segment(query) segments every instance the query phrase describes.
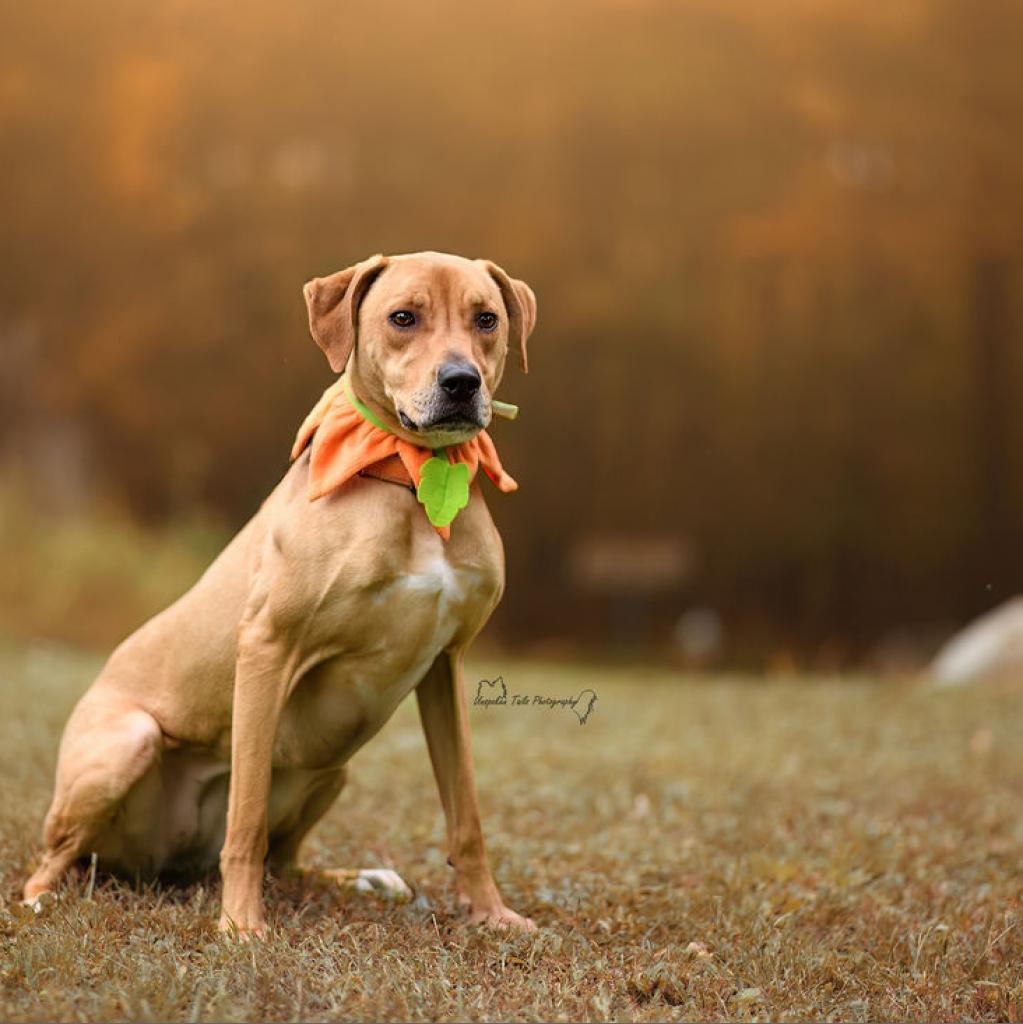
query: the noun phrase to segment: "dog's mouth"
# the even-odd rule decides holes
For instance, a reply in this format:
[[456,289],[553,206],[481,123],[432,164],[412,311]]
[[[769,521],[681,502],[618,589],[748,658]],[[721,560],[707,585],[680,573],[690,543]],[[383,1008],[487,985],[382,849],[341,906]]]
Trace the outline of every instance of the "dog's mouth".
[[485,423],[481,422],[478,413],[474,410],[456,409],[428,419],[417,421],[413,419],[402,410],[398,410],[398,417],[401,424],[408,431],[422,434],[440,431],[447,433],[469,433],[474,434],[485,427]]

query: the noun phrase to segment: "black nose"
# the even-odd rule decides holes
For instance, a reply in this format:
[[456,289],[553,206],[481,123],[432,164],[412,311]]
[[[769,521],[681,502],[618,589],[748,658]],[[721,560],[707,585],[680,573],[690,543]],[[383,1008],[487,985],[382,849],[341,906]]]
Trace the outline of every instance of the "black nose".
[[464,400],[470,398],[479,390],[481,383],[480,375],[473,366],[462,363],[445,363],[439,369],[437,375],[437,381],[440,386],[453,400]]

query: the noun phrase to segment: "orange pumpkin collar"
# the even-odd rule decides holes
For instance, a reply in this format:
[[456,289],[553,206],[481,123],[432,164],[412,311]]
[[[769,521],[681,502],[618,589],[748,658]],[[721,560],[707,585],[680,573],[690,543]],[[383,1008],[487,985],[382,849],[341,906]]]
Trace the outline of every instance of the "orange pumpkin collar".
[[[512,492],[519,486],[503,469],[492,441],[484,430],[468,442],[437,451],[412,444],[388,432],[351,393],[346,376],[342,376],[326,390],[299,429],[291,454],[294,461],[311,442],[309,484],[309,499],[314,500],[341,486],[354,476],[362,473],[392,482],[412,485],[437,531],[446,540],[451,535],[449,523],[456,513],[449,500],[445,510],[437,511],[444,498],[445,476],[455,475],[471,483],[481,466],[501,492]],[[453,472],[446,474],[442,459],[449,463]],[[399,462],[407,477],[407,482],[397,471]]]

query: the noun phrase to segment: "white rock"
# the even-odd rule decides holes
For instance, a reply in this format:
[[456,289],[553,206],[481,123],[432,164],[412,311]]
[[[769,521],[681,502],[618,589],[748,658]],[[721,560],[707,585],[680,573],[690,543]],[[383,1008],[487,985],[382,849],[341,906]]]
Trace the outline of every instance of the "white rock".
[[1018,673],[1023,679],[1023,595],[1012,599],[982,616],[954,636],[941,648],[931,664],[930,671],[937,685],[945,687],[966,684],[983,678]]

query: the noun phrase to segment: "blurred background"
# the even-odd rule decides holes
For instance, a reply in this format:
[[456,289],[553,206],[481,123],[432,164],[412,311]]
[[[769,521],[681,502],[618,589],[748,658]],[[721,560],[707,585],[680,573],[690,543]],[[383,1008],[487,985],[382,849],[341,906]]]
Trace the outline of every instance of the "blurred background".
[[301,284],[374,253],[435,249],[491,258],[534,287],[541,311],[527,378],[510,364],[500,396],[522,406],[520,418],[492,430],[519,494],[488,497],[508,550],[509,589],[486,642],[523,653],[782,669],[913,668],[952,630],[1021,589],[1023,555],[1023,6],[1014,0],[565,0],[561,3],[315,2],[210,5],[189,0],[64,0],[56,5],[6,4],[0,47],[0,212],[4,240],[0,281],[0,638],[15,643],[52,640],[104,649],[187,587],[283,474],[295,428],[332,377],[306,326]]

